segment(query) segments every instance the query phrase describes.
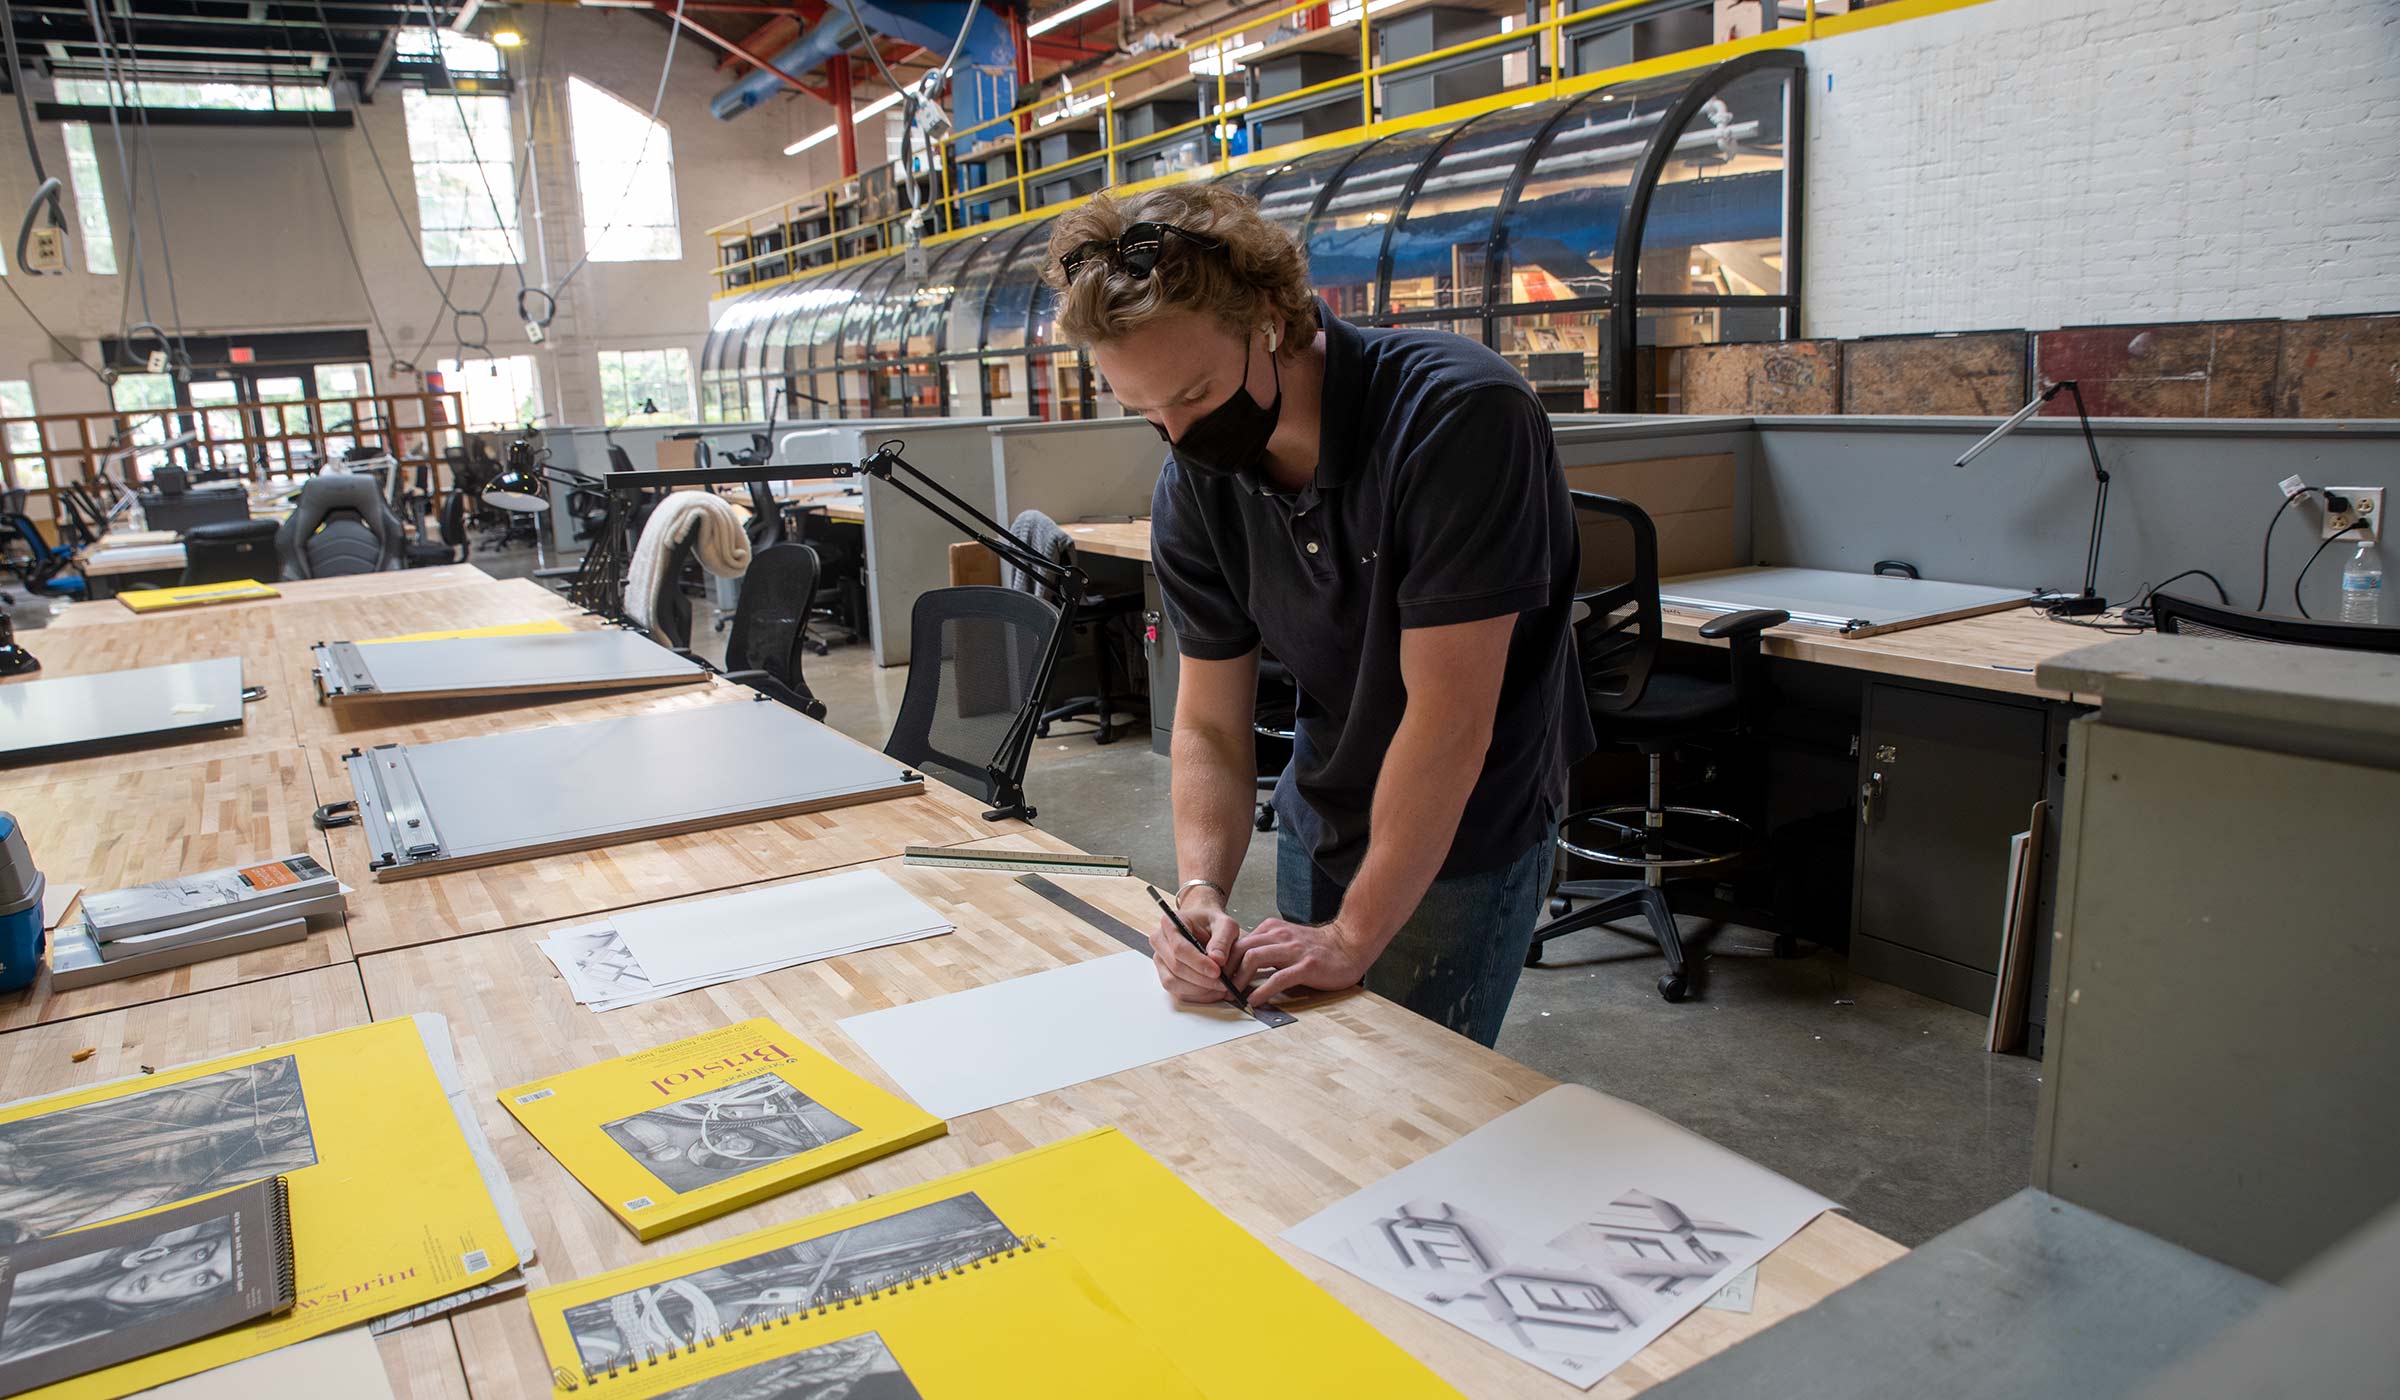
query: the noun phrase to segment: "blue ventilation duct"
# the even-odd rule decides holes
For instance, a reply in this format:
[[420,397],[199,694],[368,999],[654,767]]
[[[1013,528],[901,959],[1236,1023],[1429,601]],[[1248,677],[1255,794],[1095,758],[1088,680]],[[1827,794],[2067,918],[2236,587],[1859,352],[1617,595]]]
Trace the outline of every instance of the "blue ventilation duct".
[[[942,0],[907,3],[903,0],[852,0],[868,29],[878,36],[913,43],[937,55],[947,55],[962,23],[973,22],[959,60],[959,71],[976,68],[1014,73],[1014,58],[1004,22],[989,8]],[[822,22],[770,59],[774,68],[797,76],[804,75],[861,42],[858,27],[840,0],[835,0]],[[786,87],[776,71],[760,68],[712,98],[711,111],[717,119],[730,121]],[[961,128],[998,116],[1001,108],[983,112],[982,84],[955,80],[953,121]]]

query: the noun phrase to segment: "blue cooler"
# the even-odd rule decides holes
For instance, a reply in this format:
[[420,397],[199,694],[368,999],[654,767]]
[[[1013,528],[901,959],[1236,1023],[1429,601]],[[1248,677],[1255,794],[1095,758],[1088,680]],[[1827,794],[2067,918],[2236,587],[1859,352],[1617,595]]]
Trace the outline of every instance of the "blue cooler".
[[44,947],[43,904],[45,884],[43,875],[35,868],[19,824],[11,813],[0,812],[0,990],[15,990],[30,986],[38,971]]

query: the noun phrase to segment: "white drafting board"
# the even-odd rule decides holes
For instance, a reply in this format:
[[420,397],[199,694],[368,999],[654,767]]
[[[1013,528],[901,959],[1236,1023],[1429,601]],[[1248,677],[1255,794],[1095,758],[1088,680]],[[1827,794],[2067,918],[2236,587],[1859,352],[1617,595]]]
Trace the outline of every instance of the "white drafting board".
[[320,698],[338,706],[361,702],[444,699],[685,684],[706,681],[707,669],[633,631],[610,629],[550,634],[392,642],[366,646],[341,641],[314,648]]
[[1775,567],[1754,567],[1674,577],[1661,581],[1660,600],[1666,606],[1725,613],[1757,609],[1779,609],[1791,613],[1793,621],[1832,628],[1857,638],[2025,605],[2032,591],[1842,571]]
[[161,666],[21,682],[0,686],[0,764],[53,756],[58,751],[158,737],[167,740],[193,731],[242,723],[244,703],[241,660],[235,656]]
[[711,704],[688,710],[535,728],[420,745],[381,745],[345,760],[379,883],[797,814],[923,792],[922,776],[777,703],[762,701]]
[[953,1118],[1185,1054],[1270,1029],[1228,1005],[1180,1005],[1160,984],[1149,956],[1130,951],[844,1019],[839,1025],[897,1084],[901,1092],[935,1117]]
[[1587,1390],[1836,1204],[1649,1111],[1576,1085],[1560,1085],[1286,1230],[1284,1240],[1562,1380]]

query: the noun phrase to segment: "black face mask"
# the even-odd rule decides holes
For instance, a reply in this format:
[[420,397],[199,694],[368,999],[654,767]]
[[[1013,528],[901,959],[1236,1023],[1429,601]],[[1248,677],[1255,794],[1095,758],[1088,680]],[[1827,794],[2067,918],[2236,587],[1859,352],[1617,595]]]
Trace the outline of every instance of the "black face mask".
[[1269,351],[1276,384],[1275,402],[1262,407],[1247,391],[1247,357],[1244,380],[1231,397],[1187,428],[1180,439],[1171,439],[1163,426],[1151,424],[1163,440],[1168,442],[1177,465],[1203,478],[1232,478],[1257,469],[1280,418],[1280,365]]

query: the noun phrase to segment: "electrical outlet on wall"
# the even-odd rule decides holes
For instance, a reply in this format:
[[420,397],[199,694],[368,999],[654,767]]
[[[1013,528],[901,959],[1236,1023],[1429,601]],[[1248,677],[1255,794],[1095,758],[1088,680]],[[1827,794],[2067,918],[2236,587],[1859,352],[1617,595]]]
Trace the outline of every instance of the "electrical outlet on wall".
[[54,227],[41,227],[33,230],[26,253],[27,270],[42,273],[56,273],[65,271],[66,259],[65,231]]
[[2361,531],[2350,537],[2355,539],[2360,534],[2380,540],[2384,529],[2384,487],[2327,487],[2328,498],[2342,498],[2347,503],[2340,511],[2329,507],[2324,514],[2323,537],[2329,539],[2354,525],[2364,526]]

